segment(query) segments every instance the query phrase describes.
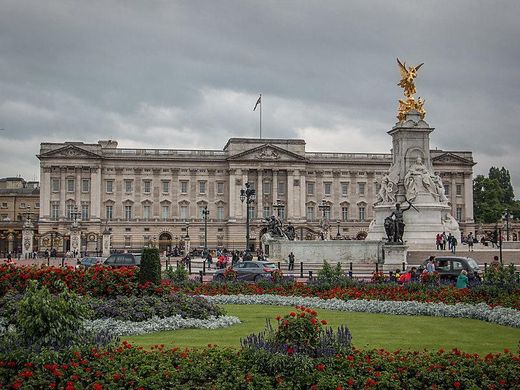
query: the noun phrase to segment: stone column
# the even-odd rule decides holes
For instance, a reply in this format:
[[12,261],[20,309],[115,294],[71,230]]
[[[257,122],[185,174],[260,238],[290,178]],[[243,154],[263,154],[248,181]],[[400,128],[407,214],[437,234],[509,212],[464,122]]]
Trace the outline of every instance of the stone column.
[[464,191],[465,213],[465,219],[466,223],[474,223],[473,204],[473,184],[472,173],[465,175],[464,182]]
[[257,175],[257,195],[256,193],[257,205],[258,208],[257,213],[257,217],[260,219],[264,218],[263,217],[263,170],[259,169]]
[[306,182],[305,171],[302,175],[301,171],[299,176],[300,182],[300,219],[306,219],[306,197],[307,191]]
[[286,182],[287,190],[286,215],[286,219],[289,220],[296,218],[296,210],[295,205],[297,201],[294,197],[294,171],[290,170],[287,170],[287,184]]
[[91,170],[91,189],[90,187],[91,193],[90,199],[91,209],[91,219],[95,221],[99,221],[102,217],[101,212],[102,214],[101,201],[101,169],[98,167],[92,167]]
[[455,173],[451,173],[450,192],[451,212],[452,216],[456,217],[457,200],[456,195],[456,175]]
[[44,166],[41,170],[40,196],[41,201],[40,204],[40,220],[50,219],[50,210],[51,188],[51,181],[50,168]]
[[66,167],[60,167],[60,189],[59,210],[60,214],[59,216],[59,220],[67,220],[66,199]]
[[273,203],[277,203],[276,202],[278,198],[278,172],[277,170],[273,170],[272,189],[272,195]]
[[110,256],[111,250],[111,235],[110,230],[106,229],[103,231],[102,246],[102,257],[106,257]]
[[13,253],[14,245],[14,237],[13,233],[9,233],[7,237],[8,245],[8,252]]
[[24,225],[22,232],[22,257],[25,258],[30,258],[32,255],[33,250],[34,230],[34,225],[29,221],[27,221]]
[[237,199],[238,199],[237,195],[236,176],[236,172],[234,169],[230,169],[229,172],[229,217],[230,221],[236,221],[236,217]]

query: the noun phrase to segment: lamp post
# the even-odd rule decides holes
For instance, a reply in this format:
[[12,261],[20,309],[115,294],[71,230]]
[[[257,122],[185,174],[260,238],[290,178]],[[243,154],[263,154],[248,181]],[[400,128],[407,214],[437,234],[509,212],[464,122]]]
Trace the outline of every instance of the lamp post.
[[190,223],[186,222],[186,236],[184,237],[185,245],[185,256],[189,256],[190,252],[190,243],[189,228],[189,224]]
[[246,254],[248,254],[250,249],[249,243],[250,241],[250,232],[249,223],[250,225],[249,217],[250,217],[249,213],[250,207],[249,205],[255,201],[256,197],[256,193],[255,189],[251,188],[250,183],[246,182],[245,185],[245,189],[240,189],[240,199],[242,203],[246,202]]
[[340,230],[340,222],[341,221],[337,220],[337,232],[336,239],[339,239],[341,237]]
[[210,212],[207,207],[206,205],[202,211],[202,213],[204,220],[204,258],[206,258],[208,253],[207,233],[207,224],[208,216],[210,213]]
[[331,206],[323,199],[321,203],[318,206],[319,210],[323,211],[322,212],[322,230],[325,231],[326,221],[326,213],[331,210]]
[[504,214],[503,219],[505,220],[506,224],[506,238],[508,242],[510,238],[509,231],[509,227],[510,213],[508,209],[506,209]]

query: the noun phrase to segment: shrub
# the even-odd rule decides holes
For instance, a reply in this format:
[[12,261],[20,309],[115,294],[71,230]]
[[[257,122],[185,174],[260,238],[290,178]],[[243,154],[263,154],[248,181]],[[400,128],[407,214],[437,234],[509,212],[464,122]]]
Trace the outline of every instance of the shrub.
[[497,286],[498,287],[511,289],[516,287],[517,289],[520,284],[517,276],[515,272],[515,267],[513,263],[508,266],[488,267],[484,275],[484,284],[489,285]]
[[265,331],[257,335],[251,335],[240,341],[243,347],[249,349],[259,349],[266,350],[273,353],[283,353],[290,356],[302,354],[313,357],[333,356],[340,353],[347,353],[351,351],[351,335],[347,327],[343,326],[339,328],[335,335],[331,328],[326,328],[322,327],[327,324],[327,320],[319,320],[316,311],[302,306],[296,306],[297,311],[291,312],[283,317],[277,316],[276,318],[278,325],[276,330],[273,329],[269,320],[267,320]]
[[166,277],[172,281],[177,285],[182,285],[189,281],[189,272],[184,266],[180,265],[174,270],[171,266],[166,271]]
[[160,256],[158,248],[144,248],[142,253],[142,257],[141,262],[139,273],[139,283],[144,284],[148,282],[155,284],[159,284],[161,279],[161,269]]
[[228,281],[233,281],[237,280],[238,276],[238,273],[230,267],[229,267],[224,271],[223,275],[225,280]]
[[438,272],[434,272],[430,273],[431,272],[422,272],[420,276],[420,279],[423,284],[430,286],[438,286],[440,283],[440,275]]

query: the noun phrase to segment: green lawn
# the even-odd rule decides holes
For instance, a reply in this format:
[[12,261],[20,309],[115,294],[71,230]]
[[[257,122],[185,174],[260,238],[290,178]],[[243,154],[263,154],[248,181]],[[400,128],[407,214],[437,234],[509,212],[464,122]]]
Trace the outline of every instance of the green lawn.
[[[391,351],[398,349],[418,350],[443,348],[447,350],[458,348],[466,352],[484,354],[503,351],[504,347],[516,352],[520,338],[520,330],[476,320],[418,316],[402,316],[345,312],[318,309],[319,318],[328,320],[333,328],[345,323],[352,333],[354,346],[361,349],[370,348],[384,348]],[[239,317],[243,323],[231,327],[214,330],[203,330],[191,329],[160,332],[139,336],[129,336],[124,339],[147,348],[155,344],[163,344],[167,346],[200,347],[209,343],[221,346],[239,347],[241,338],[251,333],[257,333],[263,330],[266,318],[271,318],[274,327],[276,323],[275,316],[285,314],[291,311],[290,307],[258,305],[223,305],[228,314]]]

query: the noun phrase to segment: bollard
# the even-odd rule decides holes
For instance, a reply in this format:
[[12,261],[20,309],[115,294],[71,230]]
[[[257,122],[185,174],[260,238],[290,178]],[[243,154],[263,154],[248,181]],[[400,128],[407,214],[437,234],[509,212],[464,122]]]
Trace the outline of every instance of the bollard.
[[64,257],[62,257],[61,262],[61,267],[64,267],[64,261],[65,261]]
[[170,257],[168,254],[166,261],[166,268],[168,271],[170,262]]
[[487,262],[485,262],[484,265],[484,272],[488,271],[487,270]]
[[192,271],[191,266],[191,260],[189,260],[188,263],[189,274],[191,275]]
[[352,272],[353,270],[353,264],[351,261],[349,264],[349,271]]
[[375,263],[376,267],[376,273],[380,272],[379,271],[379,267],[378,263]]
[[404,261],[402,264],[402,271],[405,271],[406,269],[406,264]]
[[206,272],[206,260],[203,260],[203,268],[202,272],[205,276]]
[[180,268],[179,267],[179,262],[180,261],[176,260],[176,269]]
[[313,278],[313,272],[311,271],[309,271],[309,280],[312,280]]
[[277,264],[278,266],[278,270],[282,269],[281,268],[281,264],[279,261]]
[[199,271],[199,274],[200,282],[203,283],[203,271],[201,271],[203,270]]
[[50,256],[48,256],[47,259],[47,266],[50,266]]
[[353,277],[353,272],[351,269],[348,273],[350,279],[354,278]]
[[300,277],[302,278],[304,277],[303,262],[300,262]]

